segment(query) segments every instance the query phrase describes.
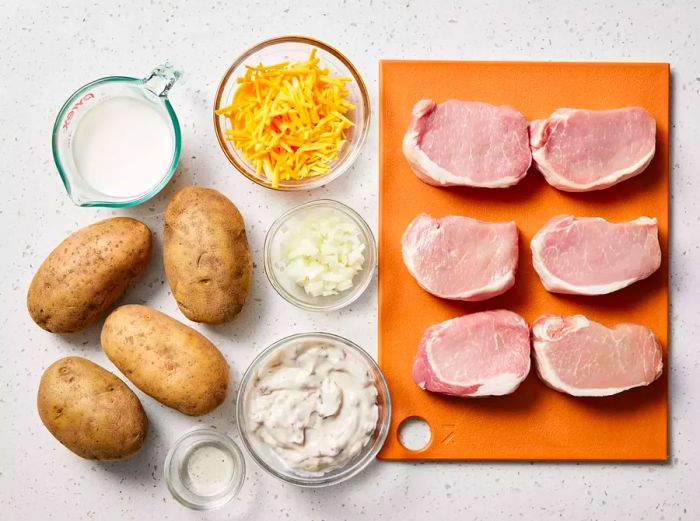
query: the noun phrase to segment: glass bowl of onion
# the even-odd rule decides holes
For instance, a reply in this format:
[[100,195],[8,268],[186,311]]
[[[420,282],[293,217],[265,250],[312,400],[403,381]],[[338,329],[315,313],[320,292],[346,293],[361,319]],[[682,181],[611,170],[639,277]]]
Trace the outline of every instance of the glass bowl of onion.
[[248,179],[264,187],[282,191],[308,190],[322,186],[336,179],[348,171],[357,158],[369,130],[370,106],[368,91],[359,72],[346,56],[330,45],[310,37],[291,35],[265,40],[252,47],[235,59],[222,78],[215,96],[213,116],[215,133],[222,151],[231,164]]
[[333,311],[349,305],[360,297],[372,281],[377,261],[377,248],[371,229],[359,214],[344,204],[330,199],[321,199],[302,204],[282,214],[271,226],[266,236],[264,248],[265,272],[273,288],[288,302],[302,309],[313,311]]

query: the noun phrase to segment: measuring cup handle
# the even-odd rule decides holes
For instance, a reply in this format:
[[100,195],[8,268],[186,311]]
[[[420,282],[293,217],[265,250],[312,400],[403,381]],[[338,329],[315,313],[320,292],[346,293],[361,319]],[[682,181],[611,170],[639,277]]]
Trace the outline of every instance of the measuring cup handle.
[[157,67],[143,80],[145,87],[158,96],[162,97],[166,97],[173,84],[181,77],[182,73],[176,69],[168,62]]

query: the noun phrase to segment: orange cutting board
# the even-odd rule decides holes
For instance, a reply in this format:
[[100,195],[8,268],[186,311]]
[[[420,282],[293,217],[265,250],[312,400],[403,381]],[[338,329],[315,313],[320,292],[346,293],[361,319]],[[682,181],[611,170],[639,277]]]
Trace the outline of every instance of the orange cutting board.
[[[572,460],[666,460],[668,455],[668,364],[669,112],[669,65],[657,63],[578,63],[382,61],[380,67],[380,202],[379,271],[379,361],[389,385],[393,406],[390,435],[379,457],[385,459]],[[514,106],[529,119],[544,118],[559,107],[607,109],[636,105],[646,108],[657,121],[656,155],[648,169],[640,175],[601,192],[563,193],[548,185],[534,167],[516,187],[498,189],[440,188],[427,185],[414,176],[401,151],[401,140],[409,124],[413,103],[426,96],[439,102],[454,98]],[[431,325],[464,314],[498,308],[512,309],[530,322],[542,314],[582,314],[607,325],[630,321],[652,328],[664,347],[664,374],[652,385],[604,398],[573,398],[546,387],[533,371],[514,394],[503,397],[464,399],[429,393],[418,388],[411,379],[412,360],[424,330]],[[610,295],[587,297],[550,294],[543,288],[532,266],[529,241],[551,216],[564,213],[585,216],[601,216],[612,221],[626,221],[645,215],[658,219],[663,260],[661,269],[649,278]],[[463,215],[488,221],[516,221],[520,232],[520,261],[515,286],[504,295],[479,303],[452,302],[431,296],[417,285],[402,262],[400,239],[409,222],[421,211],[437,216]],[[420,451],[407,450],[398,440],[398,426],[409,417],[422,417],[431,427],[431,441]]]

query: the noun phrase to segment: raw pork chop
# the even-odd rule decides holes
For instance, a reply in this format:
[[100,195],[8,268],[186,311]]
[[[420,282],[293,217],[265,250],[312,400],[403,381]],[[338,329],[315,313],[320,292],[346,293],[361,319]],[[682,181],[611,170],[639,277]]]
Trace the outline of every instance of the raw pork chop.
[[656,125],[654,118],[642,107],[629,107],[620,109],[599,111],[563,108],[556,111],[547,119],[533,121],[530,125],[530,140],[533,159],[549,184],[563,191],[580,192],[604,189],[636,175],[644,171],[654,157]]
[[623,223],[611,223],[599,217],[580,218],[563,215],[552,218],[533,238],[531,244],[534,267],[546,289],[551,292],[586,295],[599,295],[613,292],[649,276],[660,267],[661,255],[656,220],[646,217]]
[[429,391],[458,396],[475,396],[502,395],[512,393],[528,375],[530,368],[530,341],[528,324],[518,314],[505,310],[497,310],[466,315],[431,326],[424,332],[413,366],[413,378],[416,384]]
[[489,223],[466,217],[450,216],[437,219],[423,213],[417,216],[406,229],[402,239],[402,252],[405,265],[421,287],[432,294],[447,299],[469,301],[479,301],[502,294],[513,286],[518,262],[518,232],[515,222]]
[[538,375],[549,386],[559,391],[575,396],[609,396],[635,387],[648,385],[660,376],[663,364],[661,347],[652,331],[645,327],[633,324],[620,324],[612,328],[608,328],[581,315],[571,316],[544,315],[536,320],[532,327],[532,342]]
[[426,183],[439,186],[467,186],[493,188],[501,188],[514,185],[525,176],[531,163],[531,154],[528,142],[528,123],[522,114],[508,106],[496,106],[485,103],[449,100],[439,104],[432,100],[422,99],[413,108],[413,118],[403,140],[403,151],[415,174]]

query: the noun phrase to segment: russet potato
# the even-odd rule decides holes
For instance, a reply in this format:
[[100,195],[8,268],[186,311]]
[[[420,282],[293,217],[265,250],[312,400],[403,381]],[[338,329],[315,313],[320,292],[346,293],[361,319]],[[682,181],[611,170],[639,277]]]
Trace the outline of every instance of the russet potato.
[[141,449],[148,429],[148,421],[141,404],[137,397],[122,380],[98,365],[84,358],[73,356],[58,360],[46,369],[42,376],[37,397],[38,412],[42,422],[55,438],[74,453],[86,459],[101,460],[118,460],[132,456]]
[[201,334],[167,315],[143,305],[125,305],[114,310],[106,320],[101,333],[101,344],[108,357],[135,386],[158,401],[185,414],[196,416],[206,414],[222,403],[226,396],[229,378],[229,368],[225,359],[218,349]]
[[182,313],[192,321],[214,324],[229,321],[240,312],[248,297],[252,278],[252,263],[243,218],[234,204],[218,191],[191,185],[179,191],[168,204],[165,216],[164,235],[164,262],[167,278],[173,294]]
[[118,217],[101,221],[76,231],[57,246],[40,266],[33,278],[28,291],[27,306],[32,319],[42,328],[53,333],[67,333],[82,330],[96,321],[126,290],[146,269],[152,254],[152,239],[150,230],[144,223],[130,218]]

